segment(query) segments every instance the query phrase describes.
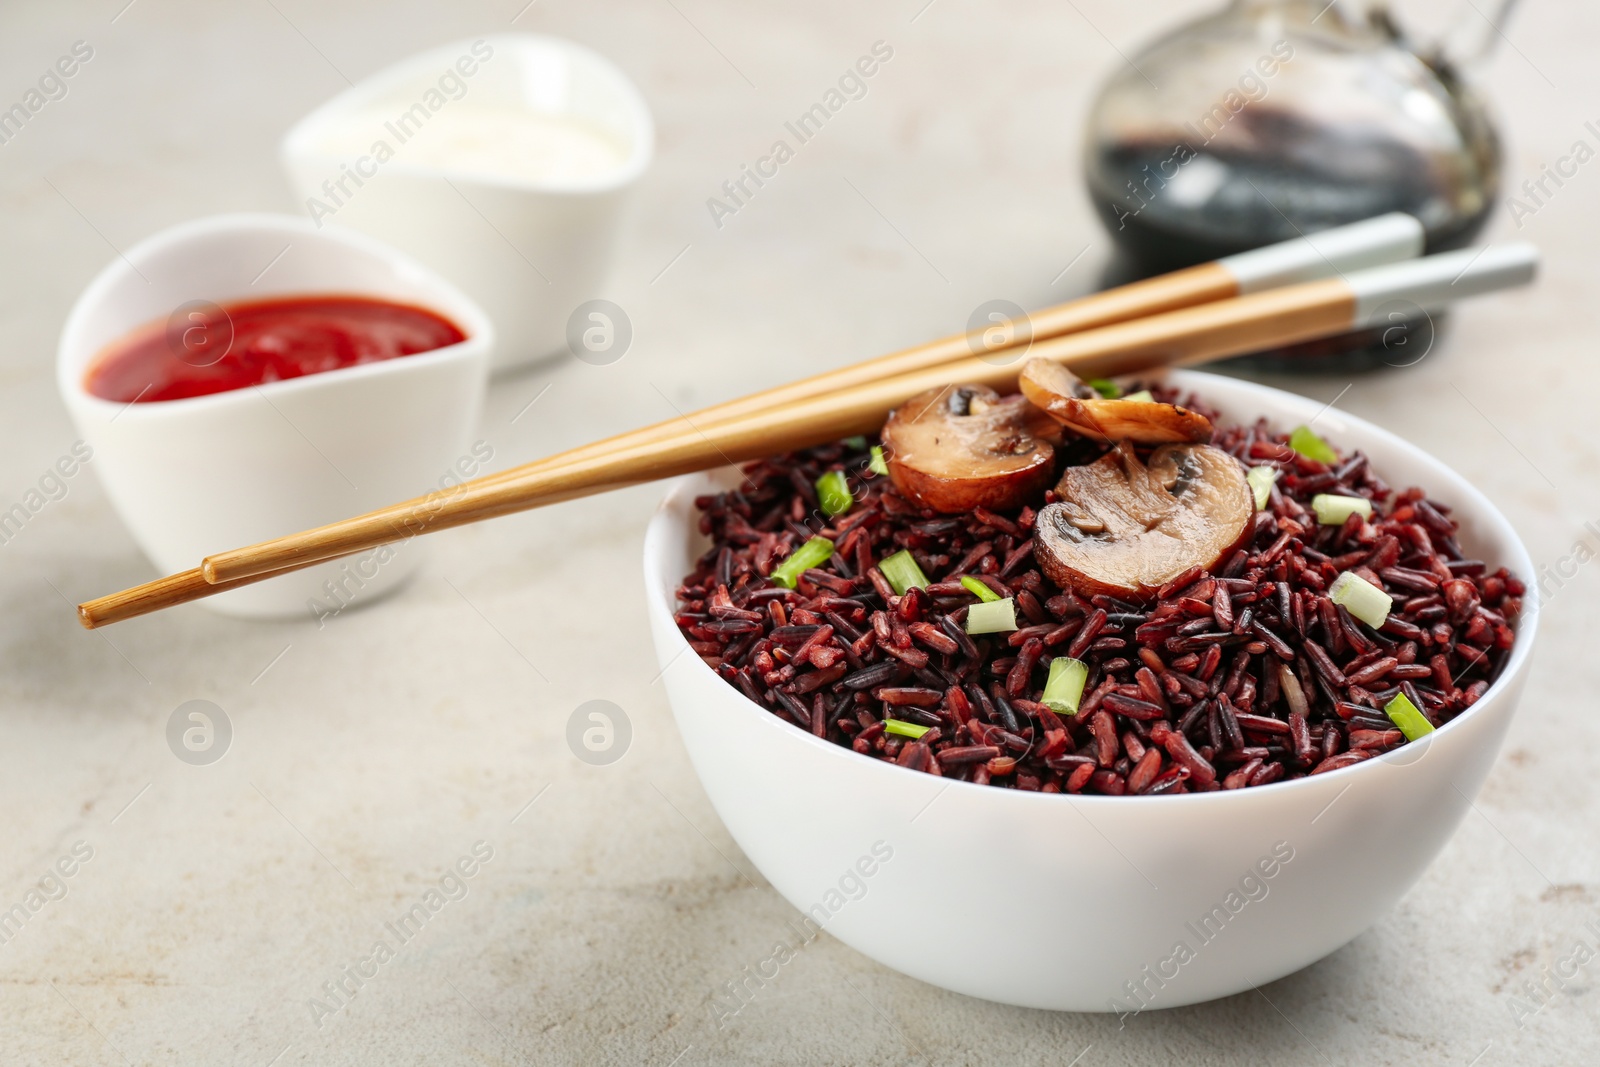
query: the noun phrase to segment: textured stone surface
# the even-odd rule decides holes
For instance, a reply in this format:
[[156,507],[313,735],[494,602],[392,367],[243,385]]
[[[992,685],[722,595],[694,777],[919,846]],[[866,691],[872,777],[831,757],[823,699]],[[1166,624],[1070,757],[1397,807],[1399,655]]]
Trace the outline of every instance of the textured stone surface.
[[[1555,590],[1526,704],[1475,811],[1415,890],[1377,927],[1328,959],[1257,994],[1132,1020],[1015,1010],[947,994],[889,972],[824,936],[721,1030],[708,1010],[715,989],[767,955],[793,911],[747,866],[701,794],[665,707],[640,612],[640,534],[658,491],[644,488],[436,536],[426,570],[393,600],[328,622],[240,623],[192,607],[92,634],[77,629],[69,604],[152,576],[109,506],[90,466],[0,551],[0,905],[10,906],[81,840],[94,854],[0,951],[0,1059],[9,1064],[469,1064],[1326,1063],[1590,1063],[1600,1042],[1594,961],[1519,1030],[1512,998],[1599,919],[1595,569],[1585,566]],[[18,501],[75,438],[53,387],[53,345],[71,300],[117,249],[177,221],[222,210],[297,210],[275,164],[281,131],[351,79],[436,42],[515,27],[572,36],[610,54],[644,86],[660,123],[659,159],[635,202],[622,259],[607,294],[633,317],[634,349],[609,368],[564,361],[495,384],[480,434],[506,465],[794,376],[961,328],[975,305],[999,295],[1030,307],[1091,289],[1110,252],[1079,191],[1079,124],[1092,85],[1153,30],[1186,5],[1024,0],[743,5],[705,0],[431,4],[229,4],[113,0],[93,5],[8,4],[0,14],[0,105],[8,105],[77,39],[92,43],[94,58],[0,155],[0,509]],[[1511,515],[1540,564],[1554,564],[1600,515],[1594,425],[1598,170],[1590,163],[1523,226],[1547,256],[1536,290],[1474,302],[1420,367],[1388,375],[1295,379],[1291,387],[1397,429],[1458,467]],[[1488,77],[1507,125],[1513,185],[1566,152],[1595,114],[1597,15],[1573,6],[1523,9]],[[896,53],[855,101],[719,230],[704,202],[880,38]],[[494,856],[341,1010],[320,1020],[308,1004],[481,839]],[[214,700],[233,722],[232,750],[212,767],[180,763],[164,740],[169,714],[188,699]],[[634,726],[631,750],[611,767],[581,764],[564,742],[571,710],[596,697],[621,705]],[[934,898],[907,913],[958,914]],[[1502,209],[1492,236],[1517,231]]]

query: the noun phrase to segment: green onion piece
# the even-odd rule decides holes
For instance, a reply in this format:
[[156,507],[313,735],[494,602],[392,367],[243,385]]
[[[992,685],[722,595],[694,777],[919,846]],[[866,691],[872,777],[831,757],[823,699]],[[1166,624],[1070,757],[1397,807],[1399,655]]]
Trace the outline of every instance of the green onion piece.
[[969,635],[1008,632],[1017,630],[1014,599],[1009,597],[992,601],[980,602],[969,607],[966,622],[966,631]]
[[883,451],[881,446],[871,446],[871,459],[869,465],[869,469],[878,475],[887,476],[889,472]]
[[1087,665],[1079,660],[1060,655],[1052,661],[1041,702],[1060,715],[1075,715],[1078,711],[1088,673]]
[[845,438],[843,442],[847,447],[856,452],[866,451],[868,447],[866,437],[859,435]]
[[1155,402],[1153,395],[1149,390],[1140,390],[1140,391],[1122,396],[1121,399],[1128,401],[1152,403]]
[[1263,465],[1251,468],[1246,477],[1247,482],[1254,492],[1256,506],[1257,510],[1265,510],[1270,497],[1271,490],[1278,475],[1277,469]]
[[1114,399],[1121,397],[1122,391],[1119,385],[1109,379],[1092,379],[1085,383],[1098,392],[1103,398]]
[[1422,712],[1402,693],[1398,694],[1385,705],[1384,710],[1390,719],[1401,731],[1408,741],[1415,741],[1431,732],[1435,729]]
[[813,537],[801,546],[772,571],[770,579],[777,584],[791,589],[795,588],[798,579],[803,572],[828,560],[834,552],[834,545],[831,540],[819,536]]
[[1297,427],[1291,432],[1288,443],[1290,448],[1296,452],[1313,460],[1327,464],[1338,463],[1338,455],[1327,442],[1320,437],[1305,424]]
[[900,721],[893,719],[884,720],[886,733],[898,735],[915,740],[924,736],[932,728],[928,726]]
[[959,580],[965,588],[984,602],[994,602],[1002,599],[986,584],[973,576],[964,576]]
[[902,550],[882,560],[879,564],[880,569],[898,595],[904,595],[911,587],[924,588],[930,582],[908,550]]
[[1362,497],[1328,494],[1316,494],[1311,502],[1319,524],[1337,526],[1343,524],[1351,514],[1359,514],[1364,519],[1371,518],[1373,508],[1370,500]]
[[825,473],[815,483],[821,509],[826,516],[833,517],[848,511],[854,501],[844,471],[833,470]]
[[1353,572],[1347,571],[1337,576],[1329,587],[1328,594],[1334,603],[1344,606],[1350,614],[1377,630],[1383,625],[1392,607],[1393,599],[1379,588]]

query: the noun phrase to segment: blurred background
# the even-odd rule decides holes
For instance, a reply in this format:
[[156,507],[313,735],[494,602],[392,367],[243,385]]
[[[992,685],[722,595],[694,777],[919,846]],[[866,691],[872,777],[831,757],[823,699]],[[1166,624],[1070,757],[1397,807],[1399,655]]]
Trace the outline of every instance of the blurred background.
[[[1255,995],[1130,1021],[1013,1010],[964,999],[892,974],[824,937],[727,1027],[706,1011],[714,990],[763,957],[791,911],[742,860],[700,792],[671,725],[639,608],[638,541],[659,491],[649,486],[437,536],[429,569],[396,598],[327,622],[245,623],[186,608],[97,634],[78,631],[71,604],[153,576],[88,470],[0,548],[1,900],[9,905],[80,839],[95,850],[64,893],[0,948],[0,1057],[8,1063],[1184,1063],[1287,1062],[1573,1063],[1599,1039],[1592,970],[1519,1025],[1511,997],[1600,913],[1600,863],[1593,842],[1595,572],[1570,559],[1600,511],[1591,415],[1600,288],[1600,166],[1586,160],[1525,214],[1498,200],[1480,240],[1532,239],[1545,257],[1537,286],[1464,304],[1416,366],[1264,377],[1390,428],[1460,469],[1509,515],[1540,564],[1569,560],[1546,590],[1540,667],[1478,811],[1394,915],[1336,956]],[[101,267],[153,231],[227,210],[301,212],[278,161],[278,142],[294,122],[354,81],[436,44],[514,30],[567,36],[604,54],[639,85],[656,119],[656,158],[631,200],[605,298],[626,310],[634,335],[624,358],[601,367],[565,355],[495,380],[480,429],[499,468],[812,372],[965,329],[974,309],[995,298],[1040,308],[1127,274],[1084,189],[1084,126],[1095,91],[1160,31],[1208,10],[1188,2],[908,0],[882,4],[552,0],[426,4],[114,0],[101,4],[6,3],[0,13],[0,106],[9,107],[79,40],[94,54],[0,151],[0,508],[22,498],[76,438],[54,386],[54,347],[68,308]],[[1579,5],[1526,3],[1476,78],[1501,128],[1507,193],[1600,137],[1600,12]],[[412,900],[481,839],[495,856],[424,940],[321,1026],[306,1003],[364,952],[384,916]],[[878,41],[893,50],[869,85],[731,216],[707,205]],[[232,722],[228,758],[198,770],[172,757],[164,730],[174,706],[213,700]],[[612,766],[581,764],[565,743],[567,716],[590,699],[610,700],[631,720],[631,749]],[[1395,13],[1421,42],[1487,16],[1470,1],[1407,0]]]

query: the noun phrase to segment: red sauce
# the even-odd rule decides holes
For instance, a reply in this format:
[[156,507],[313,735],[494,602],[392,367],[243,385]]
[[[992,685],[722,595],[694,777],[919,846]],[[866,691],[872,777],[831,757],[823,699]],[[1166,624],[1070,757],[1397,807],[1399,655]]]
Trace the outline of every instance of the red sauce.
[[120,402],[155,402],[212,394],[435,350],[465,340],[463,330],[436,313],[420,307],[357,296],[305,296],[233,304],[223,307],[199,301],[179,308],[166,323],[152,324],[108,347],[87,372],[84,386],[93,396]]

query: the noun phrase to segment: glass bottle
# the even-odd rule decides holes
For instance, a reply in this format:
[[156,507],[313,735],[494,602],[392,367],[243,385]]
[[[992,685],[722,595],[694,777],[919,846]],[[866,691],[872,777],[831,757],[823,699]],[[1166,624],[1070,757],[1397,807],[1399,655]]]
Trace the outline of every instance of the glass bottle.
[[1501,145],[1483,100],[1462,73],[1486,55],[1512,5],[1505,1],[1488,25],[1447,60],[1442,49],[1420,50],[1409,42],[1383,7],[1370,7],[1362,21],[1328,0],[1235,0],[1228,7],[1170,32],[1120,66],[1097,95],[1087,125],[1086,178],[1091,200],[1110,233],[1143,273],[1168,270],[1394,210],[1408,211],[1424,223],[1429,252],[1462,246],[1481,229],[1500,189]]

